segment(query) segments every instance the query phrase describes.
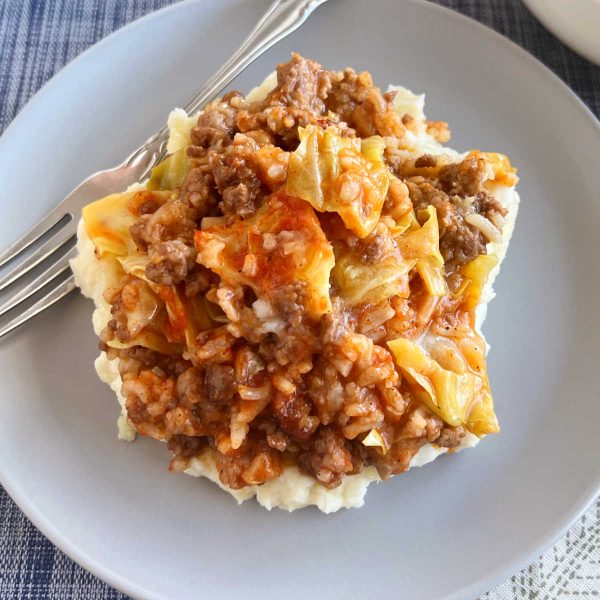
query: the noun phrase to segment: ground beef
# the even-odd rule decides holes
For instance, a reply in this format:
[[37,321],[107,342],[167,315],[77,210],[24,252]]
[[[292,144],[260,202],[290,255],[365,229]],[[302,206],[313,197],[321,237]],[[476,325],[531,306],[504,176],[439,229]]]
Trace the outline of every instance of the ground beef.
[[450,139],[451,135],[448,123],[441,121],[426,121],[426,133],[438,142],[442,144],[447,143]]
[[354,470],[352,455],[349,449],[348,442],[338,429],[331,427],[321,427],[315,435],[309,447],[298,455],[298,463],[303,470],[314,477],[327,488],[332,489],[340,485],[343,475]]
[[271,296],[271,303],[274,310],[284,318],[289,327],[294,327],[301,326],[304,315],[304,300],[307,295],[307,286],[305,282],[298,281],[291,284],[282,285],[273,290]]
[[232,141],[235,130],[235,123],[237,111],[227,102],[215,101],[207,106],[198,119],[197,124],[191,131],[191,141],[193,145],[208,149],[220,148],[227,145]]
[[426,153],[417,158],[414,163],[414,166],[418,168],[424,168],[422,167],[431,168],[437,166],[437,160],[435,156]]
[[436,208],[440,231],[440,250],[445,260],[447,273],[452,273],[481,254],[485,254],[488,241],[480,231],[464,219],[468,214],[478,214],[488,218],[501,232],[503,219],[507,212],[494,197],[482,188],[485,175],[485,161],[481,158],[469,155],[459,163],[453,163],[441,167],[437,179],[428,179],[424,177],[411,177],[407,181],[411,200],[416,210],[432,205]]
[[193,269],[189,271],[185,279],[185,293],[188,298],[192,298],[206,292],[210,289],[212,283],[214,283],[216,278],[212,272],[200,265],[195,265]]
[[168,377],[159,370],[142,370],[137,376],[131,376],[127,374],[123,377],[122,393],[126,398],[126,406],[128,418],[137,428],[140,433],[159,439],[164,439],[166,434],[166,414],[172,409],[176,407],[175,378]]
[[173,458],[169,466],[170,470],[175,471],[182,471],[186,469],[188,465],[188,461],[192,458],[203,452],[208,446],[208,442],[207,438],[198,436],[178,435],[173,435],[168,442],[168,448],[172,454]]
[[153,213],[142,215],[130,229],[134,241],[139,249],[147,249],[149,245],[158,244],[165,241],[176,240],[183,241],[192,246],[194,233],[197,227],[197,214],[196,210],[180,201],[181,200],[166,203]]
[[366,72],[358,74],[352,69],[345,69],[341,77],[339,75],[335,78],[326,100],[326,108],[340,115],[341,119],[354,129],[359,136],[366,137],[374,135],[403,137],[405,129],[400,116],[394,111],[392,102],[395,94],[391,93],[382,94],[380,89],[374,85],[370,74]]
[[286,395],[279,392],[276,393],[273,400],[273,413],[279,425],[281,431],[296,439],[302,440],[310,437],[319,425],[319,420],[310,414],[312,410],[312,405],[305,397],[303,393],[296,391],[290,395]]
[[403,439],[393,444],[393,445],[384,456],[374,453],[371,454],[371,461],[377,469],[379,476],[383,479],[387,479],[394,475],[400,474],[408,470],[410,466],[410,462],[419,449],[426,443],[425,439],[415,438],[417,439]]
[[219,364],[209,363],[206,368],[205,382],[207,398],[212,402],[219,403],[226,402],[231,400],[236,390],[235,377],[233,367]]
[[205,386],[205,377],[203,371],[193,367],[188,369],[177,378],[177,391],[180,401],[188,405],[193,405],[201,403],[205,403],[208,399],[207,392]]
[[146,267],[146,276],[151,280],[160,284],[172,286],[184,280],[195,264],[196,252],[194,247],[185,243],[180,240],[172,240],[149,246],[148,251],[151,264]]
[[405,472],[410,466],[410,462],[415,454],[422,446],[439,438],[442,427],[442,421],[423,406],[413,404],[405,418],[405,424],[396,433],[396,439],[387,452],[383,455],[379,454],[372,456],[372,460],[378,470],[380,476],[385,479],[391,476]]
[[222,152],[209,152],[209,164],[218,190],[222,198],[220,205],[221,212],[226,215],[234,214],[246,219],[254,214],[263,195],[262,186],[253,162],[253,154],[258,148],[257,144],[250,138],[246,136],[240,136],[236,138],[237,142],[229,146]]
[[146,277],[152,281],[166,285],[174,285],[185,279],[190,269],[194,266],[196,253],[193,243],[194,233],[198,226],[198,211],[178,199],[163,205],[151,214],[143,214],[130,229],[132,237],[139,249],[147,251],[151,262],[146,268]]
[[471,261],[481,254],[486,254],[486,241],[482,234],[478,230],[464,222],[459,213],[448,212],[445,217],[444,232],[440,240],[440,251],[445,261],[447,273],[451,273],[455,271],[463,265]]
[[233,489],[239,489],[248,485],[257,485],[278,477],[281,473],[282,467],[279,453],[269,446],[265,439],[256,439],[250,438],[237,450],[232,450],[225,454],[219,451],[213,453],[221,482]]
[[[267,361],[273,361],[281,366],[288,365],[296,361],[300,361],[310,356],[319,349],[318,341],[315,329],[315,323],[308,318],[304,309],[304,299],[307,293],[306,283],[302,282],[296,282],[292,284],[285,284],[273,289],[270,295],[269,307],[271,311],[270,316],[264,318],[271,324],[266,331],[262,328],[263,323],[253,310],[244,305],[235,308],[241,313],[240,321],[236,323],[237,335],[259,345],[260,355]],[[246,302],[250,306],[255,298],[250,297]]]
[[388,256],[393,255],[396,251],[396,247],[390,234],[389,229],[384,223],[379,223],[375,230],[365,238],[361,240],[357,240],[356,249],[361,258],[365,263],[375,265],[379,263]]
[[485,190],[476,193],[472,208],[478,213],[493,221],[497,215],[504,217],[507,215],[507,211],[499,202],[496,198],[490,195]]
[[328,96],[332,86],[331,80],[332,74],[324,69],[321,65],[311,60],[307,60],[294,52],[291,61],[277,65],[277,86],[267,97],[264,105],[301,109],[320,116],[326,112],[325,100]]
[[444,427],[438,439],[434,441],[440,446],[448,448],[455,448],[460,445],[461,441],[465,437],[466,433],[464,427]]
[[377,264],[386,256],[385,247],[385,239],[379,236],[376,236],[365,245],[362,255],[364,262],[370,264]]
[[130,213],[138,217],[141,215],[152,214],[160,207],[163,202],[154,194],[148,191],[141,191],[134,194],[129,201],[127,207]]
[[148,369],[157,368],[168,376],[173,377],[177,377],[184,372],[190,367],[190,362],[176,355],[166,355],[151,349],[140,346],[133,346],[131,347],[118,350],[120,375],[123,377],[130,374],[138,375],[141,370]]
[[[198,217],[209,215],[214,213],[218,203],[218,196],[213,175],[207,163],[191,169],[185,180],[180,193],[179,200],[184,204],[196,209]],[[188,152],[193,149],[191,147]]]
[[214,434],[222,429],[224,422],[230,419],[230,407],[220,399],[231,399],[231,390],[215,392],[213,387],[212,398],[207,388],[206,381],[208,374],[204,368],[189,367],[177,377],[176,388],[179,406],[185,408],[188,413],[194,417],[197,430],[201,432],[196,435],[209,434]]
[[486,241],[481,232],[464,220],[466,213],[465,209],[462,205],[447,194],[422,177],[415,177],[407,180],[408,187],[411,200],[416,210],[424,209],[431,204],[436,209],[440,233],[440,250],[445,262],[447,272],[452,272],[481,254],[486,254]]
[[332,311],[324,315],[320,324],[320,336],[326,344],[338,344],[350,334],[354,332],[356,323],[352,313],[346,310],[340,297],[334,296],[332,300]]
[[298,142],[298,127],[304,127],[310,124],[319,124],[325,126],[339,122],[339,117],[332,113],[328,113],[324,102],[331,87],[331,80],[335,75],[313,61],[307,60],[294,53],[290,62],[277,66],[277,86],[264,101],[241,107],[236,118],[236,123],[239,131],[247,134],[260,144],[273,143],[287,150],[295,149]]
[[452,163],[441,168],[439,174],[439,182],[443,191],[450,195],[467,196],[473,196],[482,190],[482,186],[485,177],[486,165],[484,158],[468,155],[464,160],[459,163]]

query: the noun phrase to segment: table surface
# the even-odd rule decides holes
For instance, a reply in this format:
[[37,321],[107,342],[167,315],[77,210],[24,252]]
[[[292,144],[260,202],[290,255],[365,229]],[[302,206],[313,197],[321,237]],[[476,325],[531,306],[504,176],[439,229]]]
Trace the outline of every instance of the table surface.
[[[175,0],[1,0],[0,5],[0,132],[4,130],[31,96],[61,68],[88,47],[123,25],[150,12],[170,4]],[[53,546],[27,519],[0,487],[0,598],[100,599],[113,600],[127,598],[81,568]],[[485,600],[548,599],[578,599],[600,597],[600,497],[578,523],[552,548],[548,550],[530,566],[481,597]],[[440,4],[459,11],[491,27],[519,44],[548,66],[576,92],[598,118],[600,114],[600,69],[572,52],[541,26],[519,0],[435,0]]]

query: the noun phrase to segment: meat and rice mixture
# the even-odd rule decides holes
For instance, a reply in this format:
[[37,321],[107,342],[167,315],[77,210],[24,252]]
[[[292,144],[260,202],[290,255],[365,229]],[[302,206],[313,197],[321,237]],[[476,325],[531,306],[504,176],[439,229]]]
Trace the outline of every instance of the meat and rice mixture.
[[446,123],[427,121],[413,111],[402,112],[406,91],[382,93],[367,72],[332,71],[294,54],[288,63],[277,66],[277,86],[259,101],[233,91],[208,105],[178,149],[154,170],[145,187],[101,199],[83,209],[85,233],[94,244],[96,258],[103,271],[103,297],[111,312],[100,334],[100,349],[118,365],[127,420],[138,433],[168,442],[172,470],[184,471],[197,456],[211,457],[222,485],[235,490],[275,480],[294,465],[328,490],[338,487],[346,477],[373,466],[382,480],[407,470],[415,454],[425,445],[452,450],[466,439],[499,431],[486,374],[486,345],[478,329],[476,312],[491,272],[493,277],[509,239],[505,232],[509,207],[498,200],[516,185],[515,171],[504,155],[473,151],[463,156],[441,146],[451,136]]

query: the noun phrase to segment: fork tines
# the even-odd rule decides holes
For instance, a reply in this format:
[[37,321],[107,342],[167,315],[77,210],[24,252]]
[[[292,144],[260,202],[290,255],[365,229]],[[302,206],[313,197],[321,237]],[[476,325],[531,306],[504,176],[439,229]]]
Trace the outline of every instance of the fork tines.
[[[69,262],[76,254],[74,243],[76,232],[76,224],[71,213],[66,213],[59,207],[13,244],[6,250],[0,254],[0,302],[0,338],[8,333],[64,296],[75,287],[73,276],[64,277],[69,271]],[[11,313],[15,312],[24,302],[37,296],[41,296],[33,304],[11,318]],[[52,283],[54,287],[44,294],[42,290]]]

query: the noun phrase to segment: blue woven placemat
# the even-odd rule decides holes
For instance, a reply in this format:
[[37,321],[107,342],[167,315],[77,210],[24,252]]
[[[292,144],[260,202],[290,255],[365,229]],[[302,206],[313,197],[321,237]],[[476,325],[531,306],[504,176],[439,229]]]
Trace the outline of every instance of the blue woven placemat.
[[[0,0],[0,133],[6,127],[34,92],[63,66],[92,44],[123,25],[147,13],[173,3],[173,0]],[[56,549],[29,521],[0,487],[0,599],[89,599],[120,600],[126,598],[78,566]],[[564,538],[529,567],[483,596],[484,600],[586,599],[600,596],[600,498]],[[600,69],[570,51],[540,25],[518,0],[437,0],[439,4],[455,9],[482,22],[515,41],[546,64],[574,90],[596,115],[600,116]]]

